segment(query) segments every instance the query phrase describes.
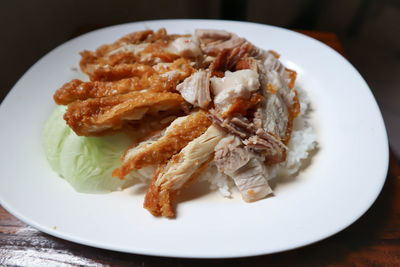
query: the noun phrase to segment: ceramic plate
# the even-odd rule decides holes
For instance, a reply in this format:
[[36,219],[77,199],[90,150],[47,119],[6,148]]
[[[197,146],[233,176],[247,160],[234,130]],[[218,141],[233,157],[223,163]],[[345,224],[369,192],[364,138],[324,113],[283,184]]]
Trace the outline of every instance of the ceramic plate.
[[[0,109],[1,134],[0,143],[0,203],[11,213],[26,223],[53,236],[91,246],[124,252],[163,256],[213,258],[249,256],[272,253],[300,247],[328,237],[344,229],[360,217],[375,201],[384,183],[388,165],[388,143],[381,113],[367,84],[353,66],[328,46],[301,34],[284,29],[260,24],[225,21],[195,20],[164,20],[131,23],[98,30],[78,37],[56,48],[34,64],[17,83],[2,103]],[[41,146],[41,134],[44,123],[55,106],[52,96],[57,88],[74,78],[82,78],[74,69],[78,67],[79,53],[84,49],[93,50],[102,44],[109,43],[130,32],[146,29],[157,29],[164,26],[169,33],[192,33],[195,28],[215,28],[234,32],[262,48],[278,51],[284,64],[298,72],[297,86],[303,87],[311,99],[313,110],[313,124],[316,130],[319,148],[310,165],[294,179],[285,183],[276,183],[275,196],[253,203],[244,203],[240,198],[224,199],[215,192],[194,192],[178,205],[178,217],[172,220],[154,217],[142,208],[144,192],[133,188],[109,194],[84,194],[75,192],[66,182],[50,169]]]

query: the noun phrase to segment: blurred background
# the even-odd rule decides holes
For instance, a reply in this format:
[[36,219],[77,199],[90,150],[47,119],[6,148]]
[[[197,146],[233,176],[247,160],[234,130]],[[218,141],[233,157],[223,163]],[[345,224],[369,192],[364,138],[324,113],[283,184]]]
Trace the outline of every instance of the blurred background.
[[255,22],[283,27],[288,29],[326,31],[335,33],[342,44],[347,58],[360,72],[371,88],[379,104],[384,117],[392,148],[396,154],[400,156],[400,0],[283,0],[279,1],[235,0],[171,0],[167,1],[157,0],[134,1],[122,0],[107,1],[103,0],[71,0],[65,1],[43,0],[32,1],[24,0],[0,0],[0,27],[1,32],[0,53],[1,62],[0,97],[1,102],[22,74],[42,56],[65,41],[84,33],[102,27],[123,23],[144,20],[178,18],[227,19]]

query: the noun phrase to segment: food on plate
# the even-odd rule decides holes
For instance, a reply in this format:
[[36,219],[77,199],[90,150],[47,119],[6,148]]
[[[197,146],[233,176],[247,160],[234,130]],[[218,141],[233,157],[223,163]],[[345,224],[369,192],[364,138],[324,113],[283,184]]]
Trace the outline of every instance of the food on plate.
[[222,130],[215,126],[211,125],[204,133],[187,144],[180,152],[176,154],[166,163],[160,164],[153,177],[146,195],[144,203],[144,207],[149,210],[152,214],[157,216],[160,215],[167,217],[174,217],[174,212],[171,205],[172,198],[197,178],[203,172],[207,169],[209,163],[213,158],[214,148],[225,134]]
[[296,72],[284,66],[276,52],[262,50],[236,34],[221,30],[197,29],[193,35],[168,34],[164,28],[157,31],[148,30],[131,33],[111,44],[101,46],[95,51],[82,51],[80,69],[90,77],[88,81],[74,79],[60,87],[54,94],[55,103],[61,105],[49,119],[45,127],[43,138],[47,157],[54,170],[66,179],[79,191],[90,191],[91,186],[114,190],[126,187],[140,180],[149,183],[143,206],[154,215],[171,218],[175,216],[174,202],[179,193],[197,180],[205,180],[227,197],[231,196],[231,189],[236,187],[245,202],[257,201],[273,194],[268,182],[272,178],[295,174],[316,144],[316,139],[307,114],[309,101],[304,91],[295,87]]
[[122,129],[125,121],[139,121],[146,118],[148,115],[162,118],[166,115],[178,114],[188,108],[183,98],[178,93],[164,92],[156,92],[146,91],[144,92],[133,92],[111,96],[81,100],[74,101],[68,105],[64,118],[68,125],[74,130],[76,134],[84,136],[102,135]]
[[133,170],[142,168],[142,167],[150,165],[163,163],[169,160],[172,156],[176,154],[191,141],[204,133],[211,124],[211,121],[206,117],[206,112],[199,110],[188,115],[177,118],[165,129],[152,135],[139,144],[135,144],[124,153],[121,158],[122,162],[121,167],[116,169],[112,174],[116,177],[123,178]]

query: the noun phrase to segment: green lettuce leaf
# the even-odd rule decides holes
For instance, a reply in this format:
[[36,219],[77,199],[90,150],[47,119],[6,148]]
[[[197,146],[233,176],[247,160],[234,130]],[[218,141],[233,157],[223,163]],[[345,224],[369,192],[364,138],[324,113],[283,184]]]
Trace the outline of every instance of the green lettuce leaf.
[[42,141],[46,156],[52,168],[56,172],[73,186],[76,191],[87,193],[100,193],[114,191],[128,187],[134,183],[134,176],[121,180],[111,176],[112,171],[121,164],[120,157],[125,150],[134,141],[128,135],[121,133],[110,136],[102,137],[89,137],[77,136],[64,121],[63,116],[66,108],[63,106],[58,106],[48,119],[45,125],[42,137]]

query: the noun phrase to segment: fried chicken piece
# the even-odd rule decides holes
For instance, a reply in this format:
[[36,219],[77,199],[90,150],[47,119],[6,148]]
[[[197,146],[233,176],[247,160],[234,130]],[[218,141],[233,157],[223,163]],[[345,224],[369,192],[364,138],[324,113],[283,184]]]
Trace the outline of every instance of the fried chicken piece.
[[166,30],[165,29],[161,29],[156,32],[148,31],[137,32],[130,34],[111,44],[100,46],[95,52],[84,50],[81,54],[82,58],[80,62],[80,66],[82,71],[90,76],[93,81],[96,76],[95,72],[99,68],[106,66],[114,66],[120,64],[127,64],[140,63],[151,66],[160,62],[171,62],[180,56],[168,50],[169,44],[176,39],[185,35],[167,35]]
[[212,125],[208,128],[206,132],[189,143],[180,153],[173,156],[167,164],[161,164],[154,175],[145,197],[144,208],[148,209],[154,216],[164,216],[170,218],[174,217],[174,211],[172,207],[172,200],[177,194],[191,183],[204,171],[208,168],[208,164],[212,160],[214,153],[214,148],[217,144],[224,136],[224,132],[217,127]]
[[128,64],[122,63],[124,64],[120,64],[113,66],[108,65],[100,66],[94,70],[91,76],[92,81],[114,81],[126,78],[136,77],[140,77],[145,75],[148,76],[154,73],[154,69],[150,66],[144,64],[138,63]]
[[[60,105],[66,105],[77,100],[84,100],[90,98],[96,98],[121,94],[144,89],[143,84],[140,78],[134,77],[135,78],[123,79],[118,81],[112,82],[82,82],[81,80],[75,79],[65,84],[59,89],[56,92],[53,97],[56,103]],[[143,80],[147,80],[147,78],[143,78]]]
[[64,115],[64,119],[77,135],[86,136],[97,136],[106,134],[122,128],[125,121],[138,120],[142,119],[145,115],[162,116],[170,115],[188,109],[187,105],[184,100],[179,94],[166,92],[130,92],[130,93],[104,97],[100,98],[92,98],[82,101],[78,100],[68,105],[68,109]]
[[[136,68],[132,66],[131,73],[135,75],[135,77],[113,81],[95,81],[85,82],[75,79],[63,85],[54,95],[54,99],[57,104],[66,105],[76,100],[84,100],[90,98],[95,98],[116,95],[126,93],[132,91],[136,91],[146,89],[156,91],[170,91],[175,90],[176,85],[192,74],[195,70],[191,65],[189,60],[185,59],[178,59],[172,63],[160,63],[152,67],[144,66],[151,69],[144,71],[140,71]],[[127,71],[125,67],[122,71]]]
[[199,136],[206,131],[211,122],[207,117],[206,112],[201,110],[186,116],[177,118],[165,131],[157,133],[151,136],[146,140],[128,149],[121,158],[122,162],[121,167],[114,170],[113,175],[114,177],[123,178],[133,170],[135,169],[139,169],[145,166],[161,163],[166,161],[188,144],[192,140]]

